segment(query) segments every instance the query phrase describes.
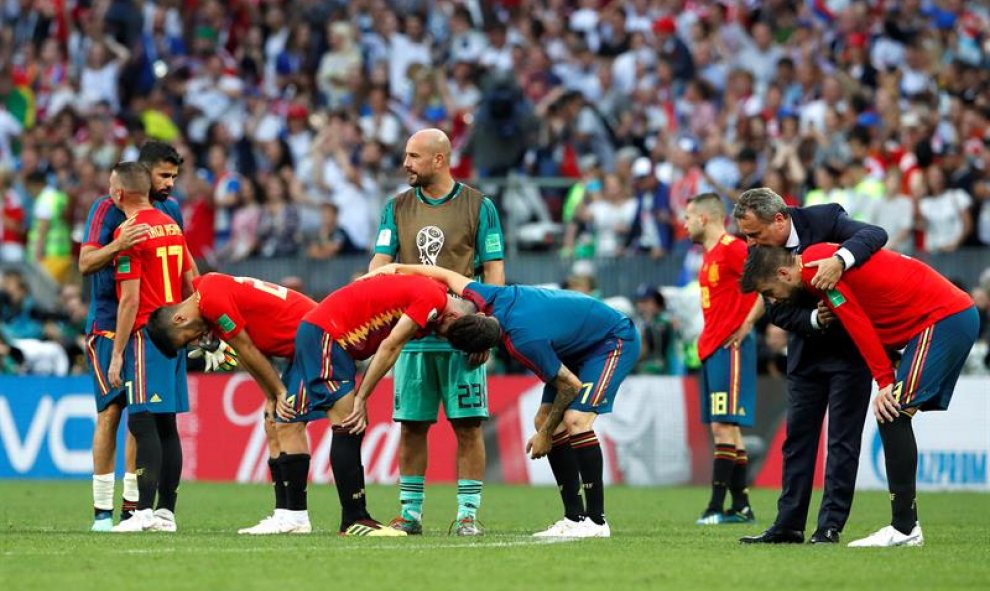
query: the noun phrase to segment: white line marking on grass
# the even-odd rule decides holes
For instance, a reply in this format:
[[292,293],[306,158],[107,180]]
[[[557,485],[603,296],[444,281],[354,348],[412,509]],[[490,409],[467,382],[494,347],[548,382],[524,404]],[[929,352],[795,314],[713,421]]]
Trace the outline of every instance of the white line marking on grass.
[[[516,540],[482,541],[467,543],[418,543],[409,544],[397,543],[381,544],[358,543],[353,545],[343,545],[311,546],[306,548],[337,551],[381,550],[394,551],[400,550],[423,551],[458,548],[463,549],[522,547],[577,542],[576,538],[561,538],[557,539],[522,539]],[[99,548],[98,551],[101,556],[108,554],[135,555],[148,555],[172,553],[237,554],[248,554],[284,551],[284,547],[271,547],[215,548],[206,550],[198,546],[178,546],[158,548]],[[4,552],[3,557],[32,556],[58,556],[71,555],[80,556],[80,549],[47,551],[41,550],[17,550]]]

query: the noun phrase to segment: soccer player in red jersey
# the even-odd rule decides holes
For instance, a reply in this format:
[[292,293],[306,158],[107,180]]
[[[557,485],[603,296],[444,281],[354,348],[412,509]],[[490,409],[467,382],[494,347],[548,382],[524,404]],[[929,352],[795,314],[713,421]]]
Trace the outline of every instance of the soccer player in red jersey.
[[[855,547],[921,546],[924,540],[917,516],[916,493],[917,450],[911,421],[917,411],[947,410],[956,383],[979,330],[978,312],[971,298],[931,268],[915,259],[889,251],[880,251],[863,264],[844,273],[833,289],[822,291],[812,286],[813,270],[808,263],[833,257],[838,245],[818,243],[797,256],[781,248],[755,248],[749,255],[743,277],[743,291],[758,291],[766,297],[789,300],[802,288],[821,298],[842,323],[866,361],[879,388],[873,406],[885,452],[885,462],[892,507],[892,524],[848,545]],[[887,353],[903,348],[903,360],[896,370]]]
[[254,378],[267,397],[264,421],[269,450],[269,467],[275,495],[275,510],[255,526],[238,530],[242,534],[259,535],[293,533],[310,533],[311,527],[307,512],[289,505],[281,465],[286,455],[281,452],[274,421],[275,402],[300,378],[291,365],[280,376],[267,358],[274,357],[292,359],[295,352],[295,333],[304,316],[316,307],[316,302],[297,291],[249,277],[234,277],[218,273],[210,273],[192,280],[195,293],[177,305],[159,308],[153,312],[148,322],[149,336],[159,349],[169,354],[211,333],[229,343],[238,354],[240,363]]
[[[448,295],[446,286],[428,278],[408,276],[383,276],[359,280],[332,293],[305,316],[297,331],[293,365],[302,375],[301,383],[278,401],[278,439],[286,455],[282,464],[282,473],[291,501],[306,508],[306,482],[310,461],[304,422],[328,415],[334,427],[330,458],[342,512],[340,533],[344,535],[371,536],[405,536],[406,532],[390,528],[372,519],[366,508],[364,473],[360,451],[367,420],[366,401],[379,381],[395,363],[404,343],[424,335],[442,323],[475,308],[472,304]],[[373,357],[355,393],[356,362]]]
[[[188,397],[184,365],[160,352],[149,340],[145,325],[152,311],[161,306],[175,303],[191,290],[193,268],[181,229],[173,219],[153,207],[150,202],[151,177],[147,166],[137,162],[125,162],[115,166],[110,179],[110,193],[115,205],[137,224],[147,224],[147,239],[118,254],[115,262],[118,299],[118,311],[107,378],[113,388],[124,387],[128,406],[128,428],[137,442],[138,504],[132,518],[122,522],[111,530],[118,532],[147,531],[176,531],[174,512],[182,465],[181,447],[176,426],[176,413],[188,411]],[[157,493],[157,511],[152,510]]]
[[[755,295],[742,293],[739,284],[747,254],[746,242],[727,233],[725,227],[726,211],[721,199],[716,193],[705,193],[692,198],[686,207],[684,225],[692,241],[703,246],[705,250],[699,276],[704,326],[698,342],[698,353],[702,363],[700,385],[702,421],[710,424],[715,446],[713,465],[712,492],[708,506],[696,523],[702,525],[753,522],[755,518],[749,503],[747,487],[748,459],[740,427],[753,425],[755,420],[756,374],[756,343],[751,331],[756,320],[763,311],[762,300]],[[726,491],[731,490],[732,502],[730,511],[722,512]]]

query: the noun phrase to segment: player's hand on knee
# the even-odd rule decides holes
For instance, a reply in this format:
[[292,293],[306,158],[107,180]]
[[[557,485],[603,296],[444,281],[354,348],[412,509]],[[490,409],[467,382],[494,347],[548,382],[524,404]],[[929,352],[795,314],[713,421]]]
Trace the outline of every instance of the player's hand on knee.
[[892,395],[892,385],[888,385],[881,389],[874,400],[874,413],[878,422],[882,423],[887,422],[893,422],[897,417],[900,411],[900,407],[898,403]]
[[539,459],[545,456],[550,452],[552,445],[551,437],[542,431],[539,431],[531,437],[526,446],[526,450],[530,455],[531,459]]
[[353,409],[349,415],[342,421],[341,426],[348,429],[351,434],[358,434],[362,432],[366,429],[368,423],[367,418],[367,408],[364,400],[355,396]]
[[288,399],[287,394],[284,394],[278,398],[276,405],[275,411],[278,417],[286,421],[290,421],[294,419],[297,413]]

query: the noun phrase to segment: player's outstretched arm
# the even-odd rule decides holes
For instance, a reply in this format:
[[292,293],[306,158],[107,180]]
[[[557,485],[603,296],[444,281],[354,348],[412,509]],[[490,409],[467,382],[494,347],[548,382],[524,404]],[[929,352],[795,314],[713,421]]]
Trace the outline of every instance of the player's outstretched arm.
[[111,362],[108,372],[108,380],[115,389],[122,386],[121,374],[123,362],[123,353],[130,339],[136,319],[139,303],[140,279],[135,279],[120,281],[120,296],[118,304],[118,311]]
[[351,433],[360,433],[367,427],[367,414],[366,403],[377,384],[394,365],[397,360],[403,346],[416,335],[420,327],[413,319],[404,314],[392,329],[389,335],[380,345],[363,377],[360,386],[355,394],[354,409],[342,422],[342,426],[350,429]]
[[133,217],[124,221],[119,227],[119,234],[114,240],[102,247],[98,247],[91,245],[85,245],[81,247],[78,265],[81,274],[86,275],[96,272],[112,263],[115,257],[120,253],[145,240],[150,229],[148,224],[136,224]]
[[551,447],[552,436],[562,421],[566,410],[578,395],[582,388],[582,384],[579,378],[562,364],[554,381],[556,394],[545,422],[537,433],[527,443],[526,451],[531,453],[531,459],[538,459],[548,454]]

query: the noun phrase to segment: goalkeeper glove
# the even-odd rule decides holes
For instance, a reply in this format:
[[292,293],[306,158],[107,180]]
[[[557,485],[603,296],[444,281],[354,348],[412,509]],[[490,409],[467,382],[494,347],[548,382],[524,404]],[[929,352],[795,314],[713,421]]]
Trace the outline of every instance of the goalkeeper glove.
[[204,358],[206,372],[219,371],[230,371],[237,367],[239,363],[236,351],[225,342],[220,339],[218,347],[212,351],[208,348],[196,348],[187,355],[191,359]]

